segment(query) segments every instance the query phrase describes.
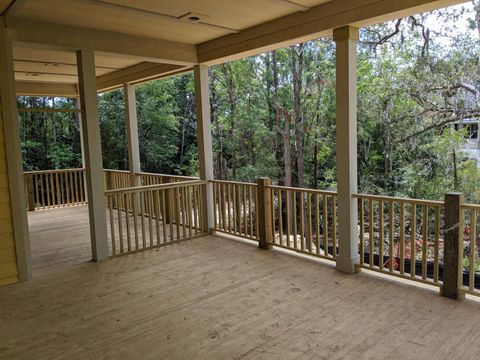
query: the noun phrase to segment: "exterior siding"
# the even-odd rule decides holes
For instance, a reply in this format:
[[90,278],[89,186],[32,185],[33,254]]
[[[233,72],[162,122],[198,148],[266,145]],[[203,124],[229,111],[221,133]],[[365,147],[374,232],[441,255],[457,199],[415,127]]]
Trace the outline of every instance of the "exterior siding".
[[18,275],[16,257],[13,229],[13,223],[10,199],[8,175],[7,168],[4,129],[1,112],[0,113],[0,286],[16,282],[18,281]]

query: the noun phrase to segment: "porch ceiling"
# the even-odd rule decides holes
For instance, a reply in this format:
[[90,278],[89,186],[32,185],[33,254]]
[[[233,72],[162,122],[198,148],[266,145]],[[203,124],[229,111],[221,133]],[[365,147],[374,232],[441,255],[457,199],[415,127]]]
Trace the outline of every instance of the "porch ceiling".
[[[402,1],[380,0],[223,0],[116,0],[0,0],[0,12],[6,20],[8,37],[14,42],[15,76],[25,93],[48,89],[55,93],[54,87],[44,84],[53,84],[59,88],[63,84],[75,85],[77,81],[74,49],[89,48],[96,51],[97,76],[101,77],[117,72],[114,76],[107,77],[108,87],[99,86],[100,92],[121,84],[112,84],[111,77],[122,80],[121,76],[126,70],[128,82],[138,82],[190,69],[193,64],[200,63],[213,64],[231,60],[330,34],[333,28],[350,24],[361,26],[460,3],[467,0],[406,0]],[[190,21],[188,17],[199,17],[198,21]],[[170,67],[158,67],[158,64],[170,64]],[[139,65],[141,70],[130,67]]]

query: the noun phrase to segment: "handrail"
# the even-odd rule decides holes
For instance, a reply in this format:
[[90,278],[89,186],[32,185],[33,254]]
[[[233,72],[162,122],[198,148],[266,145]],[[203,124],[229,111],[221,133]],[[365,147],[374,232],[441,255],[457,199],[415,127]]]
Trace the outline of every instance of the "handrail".
[[132,193],[139,191],[150,191],[159,190],[170,189],[188,186],[195,185],[201,185],[206,184],[206,180],[193,180],[189,181],[186,181],[174,183],[169,183],[152,185],[132,187],[127,188],[123,188],[111,190],[106,190],[105,195],[123,194]]
[[26,171],[23,173],[25,174],[48,174],[55,173],[70,172],[79,171],[77,172],[84,171],[85,171],[85,168],[72,168],[68,169],[64,169],[46,170]]
[[353,194],[352,197],[355,198],[359,198],[379,200],[392,201],[406,204],[414,202],[420,205],[439,206],[444,206],[444,202],[442,201],[426,200],[422,199],[408,198],[395,197],[378,195],[360,194]]
[[461,206],[463,209],[474,210],[480,210],[480,204],[462,204]]
[[268,185],[267,188],[288,191],[293,191],[317,194],[333,195],[337,195],[337,192],[335,191],[322,190],[303,188],[295,187],[291,187],[275,185]]
[[248,186],[257,186],[257,183],[242,182],[232,181],[223,180],[219,180],[213,179],[215,180],[208,180],[209,183],[227,184],[243,185]]
[[201,179],[198,177],[186,176],[178,175],[174,175],[164,174],[145,172],[137,172],[134,174],[139,175],[149,176],[162,177],[172,178],[183,179],[193,179],[197,180]]

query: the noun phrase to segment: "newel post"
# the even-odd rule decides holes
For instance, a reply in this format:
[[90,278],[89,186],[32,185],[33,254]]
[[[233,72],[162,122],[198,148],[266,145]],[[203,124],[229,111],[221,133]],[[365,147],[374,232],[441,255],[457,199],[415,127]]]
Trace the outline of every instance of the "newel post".
[[443,276],[443,285],[441,289],[441,296],[459,300],[465,297],[460,290],[463,282],[463,243],[462,238],[464,221],[463,216],[463,212],[461,207],[464,201],[464,196],[460,193],[447,193],[445,196],[445,224],[444,247]]
[[34,211],[35,209],[34,189],[33,176],[34,175],[28,174],[25,176],[27,195],[27,210],[30,211]]
[[272,201],[272,192],[270,188],[267,187],[271,185],[271,180],[265,177],[257,180],[257,196],[258,202],[257,206],[258,216],[258,229],[259,233],[258,235],[260,248],[270,250],[272,247],[272,215],[271,211]]

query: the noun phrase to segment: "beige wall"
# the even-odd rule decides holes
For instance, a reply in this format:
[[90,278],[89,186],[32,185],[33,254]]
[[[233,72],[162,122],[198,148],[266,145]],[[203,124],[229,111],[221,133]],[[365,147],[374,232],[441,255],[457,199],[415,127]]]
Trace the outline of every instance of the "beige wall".
[[9,186],[6,158],[5,139],[3,122],[1,112],[0,113],[0,286],[18,281],[18,275],[14,239],[11,207],[10,203]]

